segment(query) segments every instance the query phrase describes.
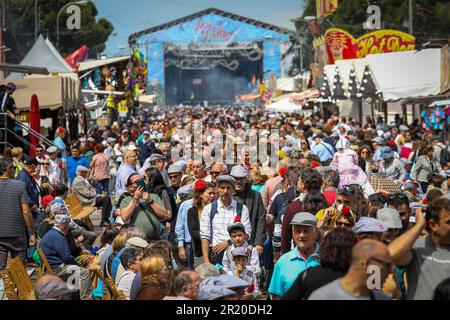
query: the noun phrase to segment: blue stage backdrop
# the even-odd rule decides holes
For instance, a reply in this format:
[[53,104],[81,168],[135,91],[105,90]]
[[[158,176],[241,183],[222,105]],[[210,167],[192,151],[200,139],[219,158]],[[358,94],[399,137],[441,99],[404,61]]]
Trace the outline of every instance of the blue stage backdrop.
[[189,17],[182,18],[180,23],[168,23],[166,28],[160,27],[152,28],[132,35],[133,41],[129,40],[131,44],[143,52],[148,58],[148,93],[155,93],[159,95],[164,95],[164,86],[165,82],[164,75],[165,64],[164,57],[164,43],[171,43],[176,45],[192,43],[198,45],[203,45],[223,43],[229,43],[262,42],[263,46],[263,70],[265,78],[275,75],[280,78],[285,72],[282,69],[281,45],[290,42],[289,31],[284,29],[277,28],[286,32],[281,32],[264,28],[264,22],[257,25],[253,19],[249,23],[232,19],[234,15],[215,9],[207,9],[204,14],[194,14],[190,20]]

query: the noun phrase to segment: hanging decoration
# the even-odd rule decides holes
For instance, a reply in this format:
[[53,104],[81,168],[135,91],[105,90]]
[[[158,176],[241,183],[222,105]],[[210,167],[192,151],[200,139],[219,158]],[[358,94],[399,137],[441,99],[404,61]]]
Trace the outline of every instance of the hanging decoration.
[[147,60],[143,54],[138,50],[133,50],[130,60],[127,66],[127,72],[125,82],[125,98],[127,102],[128,106],[132,106],[134,101],[137,101],[142,92],[145,92],[146,87],[148,70],[147,69]]

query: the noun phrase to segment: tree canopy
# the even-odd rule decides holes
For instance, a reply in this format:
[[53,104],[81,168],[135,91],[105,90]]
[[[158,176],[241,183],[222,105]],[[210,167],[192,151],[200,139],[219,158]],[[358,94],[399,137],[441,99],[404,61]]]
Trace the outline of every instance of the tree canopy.
[[[408,21],[408,9],[409,1],[403,0],[378,0],[374,1],[360,0],[340,0],[338,10],[326,18],[338,27],[347,31],[356,37],[360,36],[370,31],[364,30],[363,25],[367,18],[366,11],[369,3],[372,5],[378,5],[381,10],[381,20],[383,29],[393,29],[408,32],[408,27],[404,25],[404,21]],[[450,1],[446,0],[413,0],[413,35],[419,38],[431,39],[434,38],[445,38],[450,36]],[[303,16],[316,16],[316,0],[308,0]]]
[[[98,11],[92,1],[86,5],[80,6],[81,12],[81,26],[80,30],[68,30],[66,26],[66,21],[69,16],[66,12],[66,8],[61,14],[59,24],[60,39],[58,49],[62,56],[66,56],[85,44],[90,48],[89,56],[94,57],[105,49],[105,44],[108,38],[112,33],[114,29],[111,23],[106,19],[102,18],[97,20]],[[6,30],[4,34],[6,47],[11,50],[6,53],[7,61],[13,63],[18,63],[24,57],[35,41],[35,12],[33,0],[21,0],[5,1],[6,5]],[[69,2],[66,0],[55,0],[49,1],[39,0],[38,4],[40,15],[39,32],[50,39],[55,45],[57,41],[56,30],[56,25],[58,12]]]

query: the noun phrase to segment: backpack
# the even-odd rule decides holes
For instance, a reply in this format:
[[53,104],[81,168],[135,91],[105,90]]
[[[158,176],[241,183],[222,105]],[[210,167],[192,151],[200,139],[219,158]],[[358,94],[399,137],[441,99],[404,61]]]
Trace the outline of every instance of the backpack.
[[450,153],[448,149],[447,148],[443,148],[439,147],[441,148],[440,157],[440,163],[442,166],[447,165],[448,162],[450,162]]
[[[213,219],[217,212],[218,206],[217,201],[213,201],[211,205],[210,222],[210,229],[212,233],[212,229]],[[239,202],[237,202],[236,212],[237,216],[241,217],[243,208],[243,204]]]
[[295,198],[295,192],[293,196],[289,197],[288,197],[286,193],[282,193],[283,198],[284,198],[282,207],[277,216],[274,229],[274,233],[272,239],[273,250],[278,253],[281,249],[281,237],[282,225],[285,212],[287,208],[292,202]]

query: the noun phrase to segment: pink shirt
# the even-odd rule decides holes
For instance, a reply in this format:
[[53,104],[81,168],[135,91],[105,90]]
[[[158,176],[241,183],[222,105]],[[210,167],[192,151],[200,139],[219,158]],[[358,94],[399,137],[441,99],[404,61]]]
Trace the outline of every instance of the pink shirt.
[[91,162],[91,166],[93,169],[93,175],[94,179],[99,180],[97,181],[102,180],[108,178],[110,178],[109,171],[109,160],[107,155],[103,153],[99,153],[95,155],[94,155]]
[[275,192],[276,192],[278,184],[283,180],[280,176],[276,176],[276,177],[270,179],[266,181],[262,196],[263,202],[266,207],[269,207],[270,203],[270,200]]

